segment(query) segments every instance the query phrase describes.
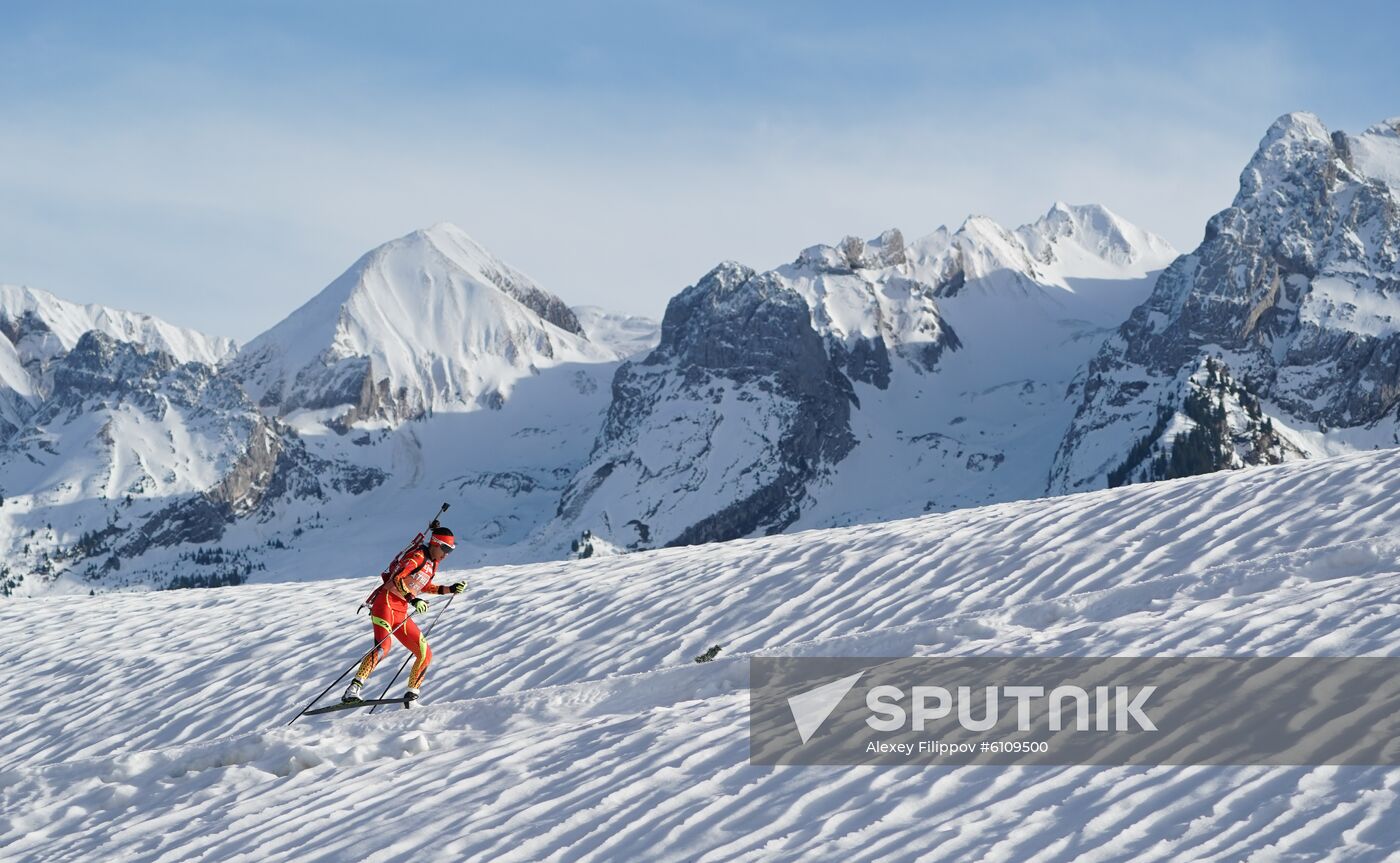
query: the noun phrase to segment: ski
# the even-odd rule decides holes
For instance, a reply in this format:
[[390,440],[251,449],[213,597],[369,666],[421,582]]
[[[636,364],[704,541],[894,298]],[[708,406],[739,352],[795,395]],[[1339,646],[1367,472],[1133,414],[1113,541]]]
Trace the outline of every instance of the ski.
[[407,708],[407,703],[402,697],[393,699],[366,699],[348,702],[340,702],[322,707],[304,711],[303,715],[310,716],[348,709],[379,705],[399,705]]

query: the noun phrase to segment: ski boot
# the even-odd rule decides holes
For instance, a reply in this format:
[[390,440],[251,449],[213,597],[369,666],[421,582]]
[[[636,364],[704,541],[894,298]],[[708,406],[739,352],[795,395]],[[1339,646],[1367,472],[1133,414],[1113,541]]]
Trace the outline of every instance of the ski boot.
[[341,699],[343,703],[349,703],[358,702],[363,700],[361,693],[363,683],[357,679],[353,679]]
[[418,699],[420,694],[418,689],[411,688],[406,690],[404,697],[405,708],[411,707]]

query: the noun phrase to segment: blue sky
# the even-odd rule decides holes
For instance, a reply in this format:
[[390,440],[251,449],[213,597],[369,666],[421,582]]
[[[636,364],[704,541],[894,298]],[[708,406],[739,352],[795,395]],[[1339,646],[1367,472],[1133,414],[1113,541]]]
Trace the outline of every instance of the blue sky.
[[27,284],[72,299],[146,311],[185,325],[247,340],[301,304],[375,244],[437,221],[451,221],[563,299],[660,317],[667,299],[724,258],[764,269],[790,259],[804,246],[898,226],[911,238],[979,212],[1013,226],[1036,218],[1056,200],[1102,203],[1186,250],[1198,243],[1206,217],[1229,204],[1241,169],[1270,122],[1288,110],[1312,110],[1330,127],[1356,131],[1400,112],[1400,68],[1392,49],[1400,12],[1387,3],[613,3],[447,4],[411,3],[17,3],[0,0],[0,281]]

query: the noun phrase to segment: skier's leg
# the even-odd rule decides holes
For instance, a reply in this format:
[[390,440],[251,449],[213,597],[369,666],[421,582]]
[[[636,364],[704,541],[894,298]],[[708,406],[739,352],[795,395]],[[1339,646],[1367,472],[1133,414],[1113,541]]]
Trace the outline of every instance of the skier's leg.
[[432,658],[432,652],[415,621],[410,619],[398,630],[396,634],[400,642],[414,654],[416,658],[411,670],[407,685],[410,690],[417,691],[420,687]]
[[[362,660],[354,676],[356,680],[364,683],[377,665],[390,651],[392,646],[391,631],[396,623],[392,609],[386,603],[376,602],[370,612],[370,619],[373,627],[374,645]],[[413,625],[410,621],[404,628]]]

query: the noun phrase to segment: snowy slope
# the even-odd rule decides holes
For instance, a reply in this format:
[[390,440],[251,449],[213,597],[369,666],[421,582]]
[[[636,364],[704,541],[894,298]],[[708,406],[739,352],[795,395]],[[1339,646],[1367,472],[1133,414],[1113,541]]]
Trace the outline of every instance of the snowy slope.
[[[366,645],[369,626],[352,612],[367,580],[6,603],[0,613],[27,636],[0,644],[11,682],[0,702],[0,857],[9,860],[340,860],[385,854],[421,860],[1106,860],[1387,859],[1400,844],[1400,768],[997,768],[756,768],[748,765],[745,656],[756,653],[830,655],[1399,655],[1400,451],[1390,450],[869,525],[582,561],[462,571],[473,587],[444,611],[431,638],[436,656],[422,709],[286,721]],[[713,642],[726,645],[717,661],[697,666],[688,659]]]
[[318,418],[347,424],[362,420],[402,421],[436,411],[457,411],[502,405],[516,382],[547,366],[571,362],[604,362],[614,359],[612,352],[589,342],[568,306],[492,256],[456,226],[441,223],[374,248],[315,297],[242,349],[232,368],[256,402],[283,415],[299,410],[324,412]]
[[611,312],[598,306],[583,305],[571,307],[589,340],[612,350],[620,357],[626,357],[654,349],[660,337],[660,326],[658,322],[647,317]]

